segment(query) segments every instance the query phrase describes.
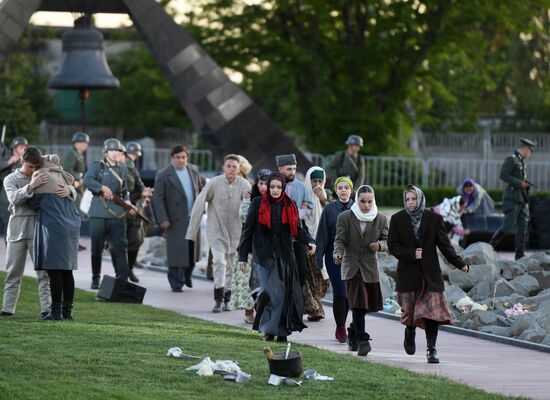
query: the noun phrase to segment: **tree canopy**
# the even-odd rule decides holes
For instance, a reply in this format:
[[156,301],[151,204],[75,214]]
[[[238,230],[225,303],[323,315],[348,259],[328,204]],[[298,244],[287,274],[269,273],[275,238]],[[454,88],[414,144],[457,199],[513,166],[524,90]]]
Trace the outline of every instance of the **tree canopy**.
[[548,35],[548,0],[534,0],[497,2],[484,0],[287,0],[269,1],[191,0],[193,11],[187,15],[186,27],[220,65],[242,75],[244,88],[283,129],[301,138],[309,149],[324,152],[341,148],[347,134],[356,133],[366,137],[366,152],[378,154],[395,153],[410,132],[412,121],[428,130],[475,129],[479,118],[508,115],[513,108],[514,117],[547,121],[541,125],[548,128]]

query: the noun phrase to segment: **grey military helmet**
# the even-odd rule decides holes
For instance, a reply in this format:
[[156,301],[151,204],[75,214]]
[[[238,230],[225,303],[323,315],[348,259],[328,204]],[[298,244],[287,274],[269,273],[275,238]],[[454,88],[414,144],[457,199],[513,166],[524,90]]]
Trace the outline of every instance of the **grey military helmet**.
[[84,143],[82,142],[88,143],[90,142],[89,135],[83,132],[76,132],[72,137],[71,142],[74,143]]
[[126,153],[130,154],[134,154],[139,157],[143,156],[142,155],[142,147],[139,143],[135,142],[128,142],[126,145]]
[[349,135],[345,143],[347,145],[356,145],[362,147],[363,147],[363,138],[357,135]]
[[124,147],[118,139],[114,138],[109,138],[104,141],[104,147],[103,152],[105,153],[110,150],[125,151]]
[[24,137],[15,137],[12,141],[10,145],[10,149],[14,149],[16,147],[20,145],[27,145],[29,144],[27,139]]

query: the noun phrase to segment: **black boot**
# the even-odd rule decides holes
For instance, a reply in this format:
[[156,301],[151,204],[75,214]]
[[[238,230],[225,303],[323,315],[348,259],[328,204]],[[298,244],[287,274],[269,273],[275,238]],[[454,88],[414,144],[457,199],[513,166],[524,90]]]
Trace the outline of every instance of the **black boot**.
[[221,288],[215,288],[214,291],[214,296],[215,304],[211,311],[214,313],[218,313],[222,311],[222,305],[224,298],[224,289],[223,287]]
[[92,280],[91,289],[99,289],[100,283],[101,267],[102,261],[101,257],[92,257],[91,261],[92,273]]
[[407,354],[410,355],[414,355],[416,350],[415,343],[415,339],[416,331],[414,326],[410,327],[408,325],[405,329],[404,340],[404,348]]
[[436,364],[440,362],[438,357],[438,353],[435,347],[428,346],[426,354],[428,364],[429,363],[431,363]]
[[357,340],[358,344],[357,346],[358,356],[365,356],[372,350],[369,341],[371,340],[369,334],[365,332],[359,335],[358,336]]
[[230,305],[231,295],[231,291],[225,291],[224,294],[224,302],[223,311],[231,311],[232,309]]
[[63,319],[68,320],[73,320],[72,310],[73,308],[73,302],[71,301],[63,301],[62,306],[62,313]]
[[63,320],[62,311],[62,303],[60,302],[52,302],[52,303],[50,307],[50,311],[48,315],[43,319],[45,320],[54,320],[59,321]]
[[347,328],[348,333],[347,338],[348,350],[351,351],[357,351],[358,349],[358,344],[357,337],[353,324],[349,324],[351,325]]
[[139,278],[137,277],[133,271],[133,267],[130,267],[128,271],[128,277],[131,282],[137,283],[139,282]]
[[184,275],[184,285],[190,288],[192,288],[193,287],[192,278],[193,267],[192,266],[188,266],[190,267],[185,268]]
[[138,253],[138,251],[134,250],[128,250],[127,254],[128,264],[128,277],[131,282],[138,283],[139,281],[138,277],[135,274],[133,270],[136,264],[137,257]]

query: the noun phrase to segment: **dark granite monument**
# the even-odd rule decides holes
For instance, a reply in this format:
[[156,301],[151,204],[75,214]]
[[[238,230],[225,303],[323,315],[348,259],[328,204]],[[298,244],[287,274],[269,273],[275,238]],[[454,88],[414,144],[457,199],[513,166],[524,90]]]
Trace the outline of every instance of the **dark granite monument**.
[[156,59],[160,69],[170,84],[185,111],[199,132],[219,160],[226,153],[242,153],[256,168],[267,167],[274,168],[276,154],[295,153],[300,170],[306,170],[312,164],[294,143],[292,139],[280,130],[275,124],[252,100],[240,87],[231,81],[221,68],[190,35],[167,14],[161,5],[154,0],[5,0],[0,6],[0,67],[4,63],[9,53],[16,45],[34,12],[41,11],[96,13],[127,13]]

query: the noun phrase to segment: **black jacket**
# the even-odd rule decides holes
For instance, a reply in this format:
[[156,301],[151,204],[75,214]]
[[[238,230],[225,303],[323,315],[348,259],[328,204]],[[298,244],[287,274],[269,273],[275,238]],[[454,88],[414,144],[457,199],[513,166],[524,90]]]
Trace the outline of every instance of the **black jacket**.
[[[259,223],[259,210],[261,197],[257,197],[252,200],[242,232],[238,251],[239,257],[239,262],[246,262],[253,245],[260,265],[264,265],[267,260],[282,256],[287,263],[294,262],[294,257],[292,241],[293,239],[290,233],[290,226],[281,223],[281,208],[282,204],[276,205],[271,205],[272,230]],[[298,236],[296,240],[304,245],[316,243],[306,230],[302,229],[298,222]]]
[[[444,226],[442,217],[428,210],[423,211],[418,240],[415,236],[411,221],[405,210],[401,211],[393,215],[391,219],[387,243],[390,253],[398,259],[396,286],[396,292],[402,292],[413,291],[421,289],[423,284],[432,292],[444,292],[444,285],[436,249],[437,247],[446,259],[457,268],[462,268],[465,263],[456,253],[449,240]],[[415,260],[415,254],[416,248],[423,248],[422,260]]]

